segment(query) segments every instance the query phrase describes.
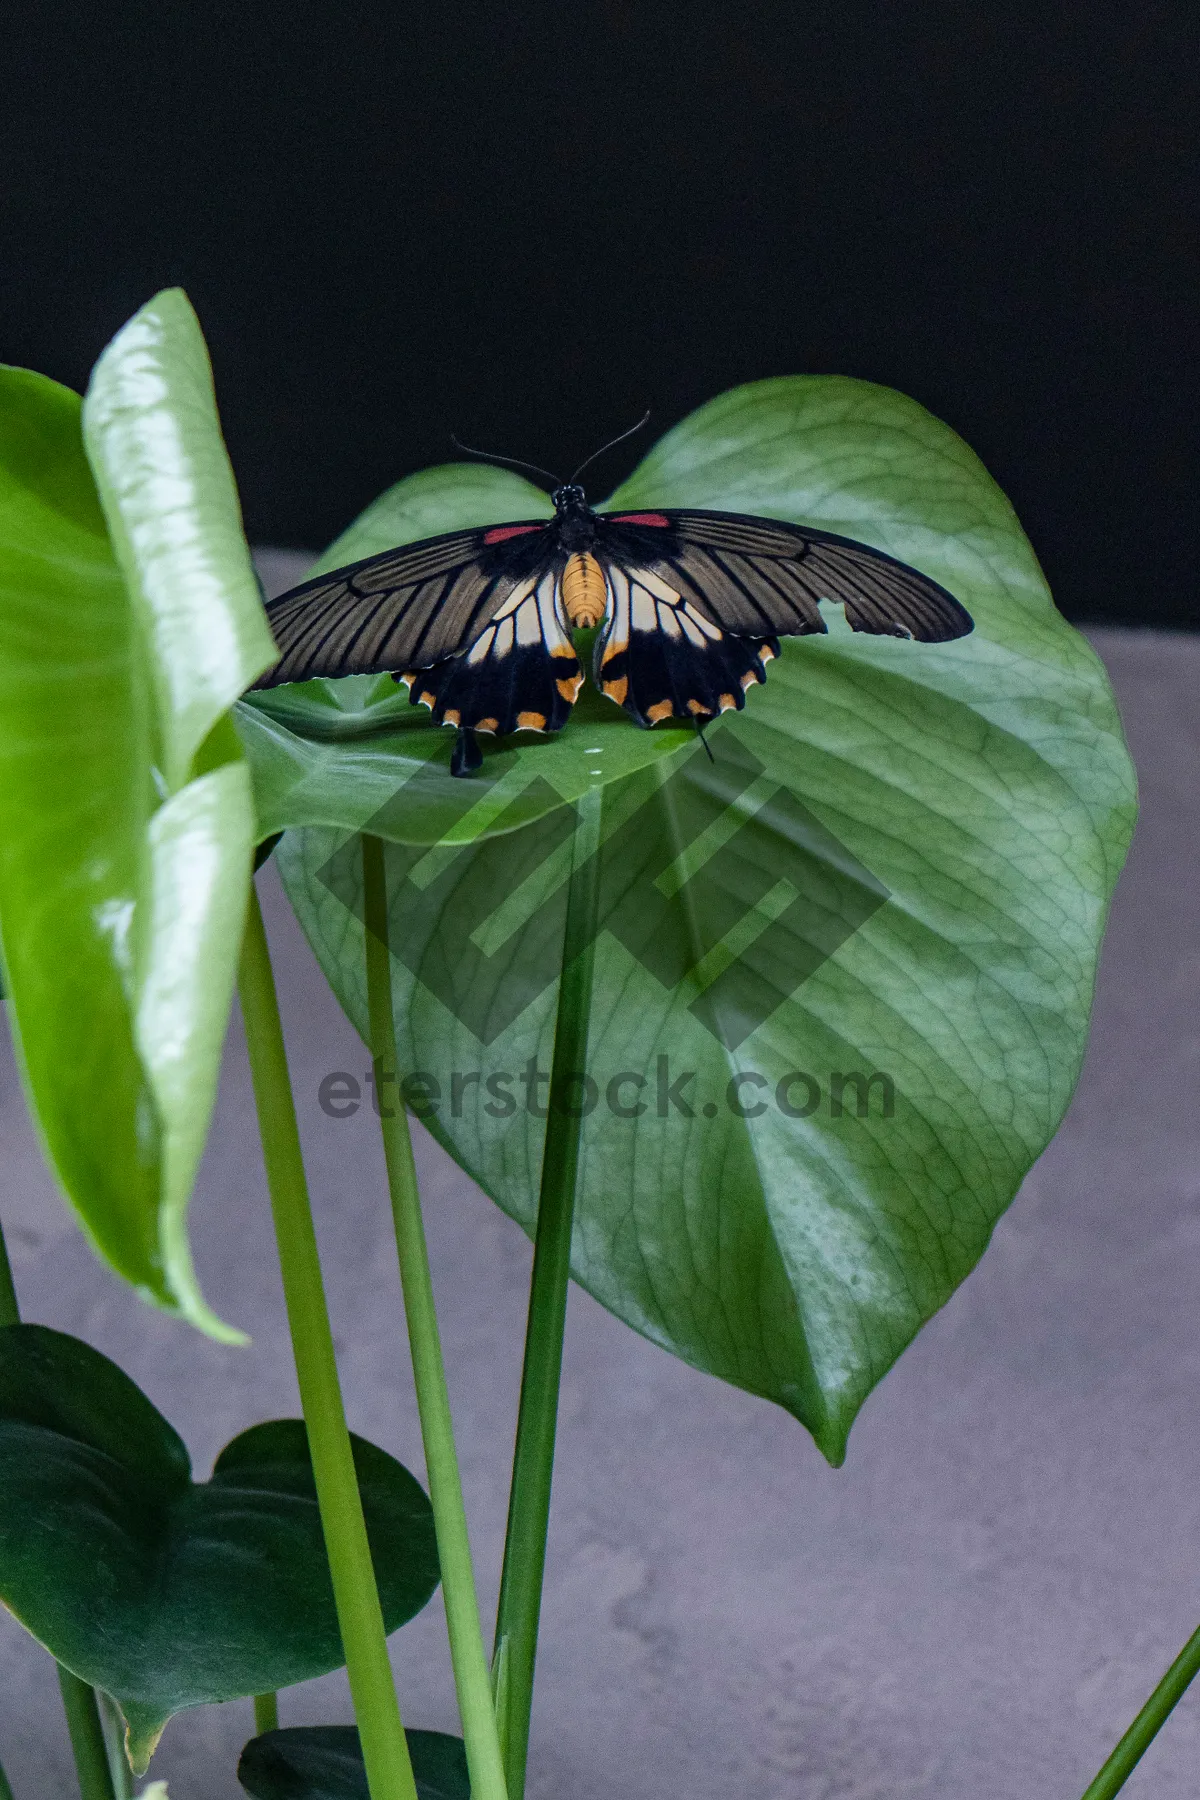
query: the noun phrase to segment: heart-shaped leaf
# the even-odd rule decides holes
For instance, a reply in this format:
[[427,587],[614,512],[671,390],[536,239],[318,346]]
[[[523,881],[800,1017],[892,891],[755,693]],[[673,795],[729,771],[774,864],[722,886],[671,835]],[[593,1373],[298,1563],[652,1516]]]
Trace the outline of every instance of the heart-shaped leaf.
[[140,311],[99,360],[82,416],[77,396],[27,371],[0,371],[0,929],[25,1086],[51,1161],[92,1242],[114,1267],[150,1297],[219,1337],[241,1339],[207,1309],[194,1278],[185,1229],[186,1208],[210,1117],[244,917],[255,828],[247,768],[226,710],[275,655],[243,538],[200,330],[184,296],[168,292]]
[[[812,523],[874,544],[942,581],[974,615],[973,635],[940,647],[859,636],[845,627],[784,645],[766,683],[712,732],[714,766],[696,749],[604,788],[601,903],[586,1076],[562,1102],[584,1109],[573,1274],[619,1317],[689,1362],[789,1407],[835,1462],[866,1394],[982,1255],[993,1226],[1061,1120],[1081,1063],[1103,922],[1135,817],[1134,778],[1105,672],[1085,640],[1058,615],[1010,505],[966,445],[913,402],[888,390],[835,377],[767,381],[719,398],[667,436],[613,500],[619,507],[709,506]],[[399,1069],[425,1072],[407,1095],[463,1167],[527,1229],[535,1219],[562,927],[572,817],[562,808],[486,844],[388,853]],[[287,833],[276,858],[299,918],[349,1016],[366,1035],[358,848],[333,831]],[[416,779],[394,799],[388,818],[420,805]]]
[[[222,1450],[208,1483],[192,1482],[187,1451],[176,1432],[120,1368],[82,1342],[44,1327],[16,1324],[0,1330],[0,1599],[61,1663],[118,1701],[127,1723],[130,1761],[141,1773],[169,1717],[192,1705],[243,1697],[301,1681],[341,1666],[343,1656],[304,1426],[298,1419],[252,1426]],[[438,1582],[438,1565],[430,1504],[416,1480],[385,1452],[357,1437],[352,1443],[387,1631],[395,1630],[426,1603]]]
[[[241,1786],[257,1800],[370,1800],[356,1726],[326,1726],[274,1730],[251,1740],[244,1748],[237,1771]],[[469,1800],[470,1786],[463,1740],[443,1733],[411,1730],[406,1733],[419,1800]]]

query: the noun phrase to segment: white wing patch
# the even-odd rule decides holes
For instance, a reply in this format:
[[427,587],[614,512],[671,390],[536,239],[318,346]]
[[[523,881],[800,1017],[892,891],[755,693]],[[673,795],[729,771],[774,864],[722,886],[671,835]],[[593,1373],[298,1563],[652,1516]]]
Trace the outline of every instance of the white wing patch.
[[517,585],[466,653],[468,666],[477,666],[490,659],[502,660],[517,646],[523,647],[542,643],[550,655],[573,653],[570,632],[557,598],[558,579],[554,573],[546,573],[539,579],[534,575]]
[[610,601],[605,643],[605,661],[627,649],[633,633],[662,633],[677,641],[684,638],[699,649],[724,637],[722,630],[655,572],[642,568],[625,569],[615,565],[607,570]]

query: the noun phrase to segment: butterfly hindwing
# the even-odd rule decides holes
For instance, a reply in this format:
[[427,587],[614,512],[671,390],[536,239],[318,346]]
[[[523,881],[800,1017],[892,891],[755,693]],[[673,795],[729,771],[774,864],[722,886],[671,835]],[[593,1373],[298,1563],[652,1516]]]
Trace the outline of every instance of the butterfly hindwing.
[[281,658],[255,685],[267,687],[324,676],[332,677],[431,666],[469,647],[523,581],[549,564],[556,555],[552,526],[542,520],[455,532],[391,550],[304,583],[268,605],[267,615]]
[[413,703],[429,706],[435,722],[500,735],[517,730],[557,731],[566,723],[583,678],[561,605],[559,569],[553,568],[517,583],[467,650],[425,667],[398,672],[397,677],[408,689]]
[[710,616],[653,568],[626,567],[613,563],[606,571],[610,602],[595,651],[594,678],[600,690],[623,707],[642,725],[653,725],[672,716],[702,724],[720,712],[744,706],[746,688],[765,679],[765,663],[778,653],[778,645],[769,639],[727,634]]

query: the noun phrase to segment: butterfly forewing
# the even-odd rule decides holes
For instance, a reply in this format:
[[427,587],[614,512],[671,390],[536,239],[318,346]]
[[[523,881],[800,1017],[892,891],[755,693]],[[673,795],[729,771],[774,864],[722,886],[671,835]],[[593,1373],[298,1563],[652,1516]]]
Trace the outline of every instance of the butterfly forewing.
[[726,631],[748,636],[799,635],[825,631],[818,604],[822,599],[842,604],[851,628],[873,634],[909,637],[924,642],[948,641],[970,632],[973,620],[955,598],[931,578],[883,553],[856,541],[787,522],[713,511],[669,510],[659,514],[602,516],[597,554],[628,566],[645,565],[664,575]]
[[303,584],[268,605],[268,618],[281,658],[256,684],[262,688],[324,676],[379,672],[398,673],[412,666],[428,667],[469,647],[521,581],[557,557],[553,532],[543,520],[488,530],[461,531],[391,550]]

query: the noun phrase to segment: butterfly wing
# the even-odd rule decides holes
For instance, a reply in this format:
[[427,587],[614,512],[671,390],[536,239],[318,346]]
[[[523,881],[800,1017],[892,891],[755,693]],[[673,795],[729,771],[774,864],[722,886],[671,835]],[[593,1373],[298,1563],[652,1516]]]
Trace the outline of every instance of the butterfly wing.
[[841,536],[781,521],[713,511],[677,510],[663,513],[603,516],[603,556],[628,564],[631,560],[654,568],[728,632],[754,636],[806,634],[826,629],[817,605],[822,599],[843,604],[847,623],[857,631],[939,643],[970,633],[974,621],[953,595],[923,573],[872,547]]
[[743,705],[746,689],[765,678],[765,663],[778,652],[777,637],[825,632],[819,601],[840,602],[848,624],[855,630],[928,642],[944,642],[969,633],[974,621],[952,594],[918,571],[858,541],[780,521],[698,509],[599,516],[595,551],[606,570],[611,596],[605,629],[596,652],[596,682],[644,724],[672,716],[700,718]]
[[437,722],[500,733],[522,728],[555,730],[564,724],[583,677],[556,593],[562,564],[552,524],[541,520],[452,533],[394,549],[306,582],[267,605],[268,618],[281,658],[255,685],[265,687],[315,678],[390,672],[408,688],[414,704],[429,705]]
[[520,584],[554,558],[557,545],[551,525],[543,521],[450,533],[394,549],[307,581],[268,604],[267,616],[281,656],[256,685],[266,687],[324,676],[332,677],[430,666],[467,648]]
[[606,570],[610,601],[594,652],[594,678],[598,687],[643,725],[650,726],[674,716],[702,723],[719,712],[744,707],[747,688],[765,679],[765,663],[779,653],[776,640],[728,633],[715,623],[706,609],[683,594],[684,582],[650,567],[612,563]]
[[566,723],[583,679],[561,603],[559,567],[531,574],[513,588],[465,650],[426,667],[399,671],[397,677],[408,689],[413,703],[429,706],[435,722],[500,735],[517,730],[557,731]]

